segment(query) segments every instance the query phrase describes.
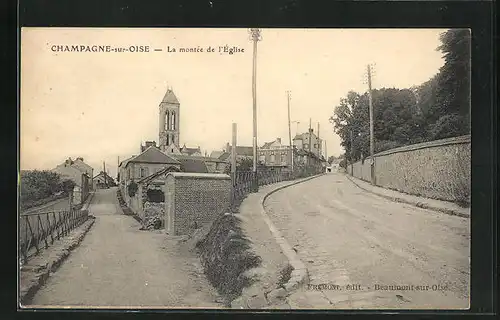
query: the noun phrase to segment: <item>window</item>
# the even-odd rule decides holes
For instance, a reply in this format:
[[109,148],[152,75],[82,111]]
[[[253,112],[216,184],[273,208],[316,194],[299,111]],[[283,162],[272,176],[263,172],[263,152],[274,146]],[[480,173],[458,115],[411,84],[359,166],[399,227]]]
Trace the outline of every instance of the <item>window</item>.
[[169,130],[170,120],[170,113],[167,109],[165,116],[165,128],[163,129],[168,130]]
[[309,144],[308,146],[308,144],[304,144],[304,148],[307,149],[308,149]]
[[265,153],[261,151],[260,154],[262,156],[266,155],[265,154]]
[[145,177],[145,168],[141,168],[140,171],[140,175],[141,179],[143,177]]
[[270,162],[273,163],[275,162],[275,157],[274,153],[272,153],[270,158]]
[[176,116],[175,112],[172,111],[171,118],[171,130],[175,130],[175,126]]
[[264,163],[265,163],[265,155],[263,155],[261,154],[259,158],[260,161]]
[[170,137],[168,134],[166,137],[166,144],[167,146],[170,145]]

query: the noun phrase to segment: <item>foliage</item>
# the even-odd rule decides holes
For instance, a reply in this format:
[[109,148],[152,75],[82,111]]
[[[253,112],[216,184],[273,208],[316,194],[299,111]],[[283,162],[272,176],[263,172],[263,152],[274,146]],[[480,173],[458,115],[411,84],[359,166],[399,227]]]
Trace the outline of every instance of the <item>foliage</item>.
[[[243,158],[241,159],[237,159],[236,171],[251,171],[253,168],[253,159],[251,158]],[[231,172],[231,163],[229,163],[226,167],[224,171],[225,174],[230,174]],[[257,167],[259,168],[266,168],[264,165],[259,162],[258,161]]]
[[137,192],[138,188],[137,182],[131,181],[127,187],[127,189],[129,197],[134,197]]
[[39,201],[53,196],[59,192],[68,192],[65,189],[60,177],[58,173],[46,170],[28,170],[26,171],[21,171],[20,176],[20,202],[23,207]]
[[[377,90],[372,90],[372,96],[374,120],[375,153],[405,145],[467,134],[471,131],[469,122],[470,98],[470,30],[454,29],[441,34],[442,45],[438,49],[444,53],[445,63],[439,73],[421,85],[407,89],[385,88]],[[368,95],[350,91],[334,109],[334,114],[330,119],[335,131],[341,138],[341,145],[346,151],[345,155],[347,162],[362,160],[368,156],[370,151],[369,108]]]

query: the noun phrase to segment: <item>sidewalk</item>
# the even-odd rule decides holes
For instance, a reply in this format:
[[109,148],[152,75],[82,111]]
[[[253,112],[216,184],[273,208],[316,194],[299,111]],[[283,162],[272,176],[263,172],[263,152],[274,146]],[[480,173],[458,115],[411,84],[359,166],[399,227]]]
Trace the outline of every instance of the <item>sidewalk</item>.
[[470,218],[470,208],[464,208],[452,202],[444,201],[421,197],[403,193],[389,189],[371,185],[370,183],[364,181],[346,174],[344,175],[354,184],[363,190],[393,201],[410,204],[422,208],[442,212],[446,214],[453,215],[465,218]]
[[[245,234],[251,241],[251,250],[263,259],[260,267],[250,270],[250,274],[257,277],[258,281],[249,288],[244,288],[241,297],[232,302],[232,308],[239,309],[290,309],[290,305],[285,302],[285,297],[297,288],[302,282],[306,281],[307,273],[304,266],[286,241],[272,224],[264,210],[263,204],[267,196],[279,190],[317,177],[318,176],[291,181],[286,181],[260,187],[258,192],[249,194],[240,207],[240,211],[237,215],[242,221],[241,227]],[[292,265],[295,269],[292,273],[292,277],[284,286],[288,289],[278,288],[277,284],[281,271],[288,265]]]

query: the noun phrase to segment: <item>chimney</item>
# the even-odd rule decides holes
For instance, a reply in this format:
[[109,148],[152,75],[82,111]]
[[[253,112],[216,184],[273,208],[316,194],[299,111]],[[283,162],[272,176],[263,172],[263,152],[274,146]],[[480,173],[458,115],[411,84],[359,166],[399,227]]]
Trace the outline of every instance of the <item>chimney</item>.
[[226,145],[226,150],[224,151],[229,152],[230,152],[230,145],[228,141]]
[[281,144],[281,138],[278,137],[276,140],[277,142]]
[[77,157],[79,158],[76,158],[76,160],[79,160],[83,162],[85,160],[81,157]]

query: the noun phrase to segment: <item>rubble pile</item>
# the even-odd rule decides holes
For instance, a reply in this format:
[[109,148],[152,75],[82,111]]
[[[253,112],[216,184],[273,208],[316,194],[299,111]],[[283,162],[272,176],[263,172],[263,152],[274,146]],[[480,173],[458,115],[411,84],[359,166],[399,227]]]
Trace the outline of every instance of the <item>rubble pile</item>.
[[144,205],[144,218],[142,222],[143,224],[142,230],[156,230],[162,228],[162,222],[164,218],[165,210],[165,205],[163,202],[161,203],[146,202]]

